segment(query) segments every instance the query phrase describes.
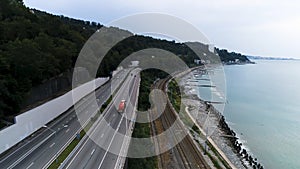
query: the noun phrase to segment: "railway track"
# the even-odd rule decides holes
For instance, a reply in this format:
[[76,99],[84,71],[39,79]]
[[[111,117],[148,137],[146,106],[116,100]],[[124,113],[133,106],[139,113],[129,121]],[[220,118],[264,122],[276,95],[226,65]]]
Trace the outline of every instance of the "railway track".
[[[170,128],[172,125],[172,130],[169,130],[171,138],[168,138],[170,140],[160,140],[159,144],[169,144],[171,139],[175,142],[179,143],[169,151],[159,155],[159,165],[161,169],[170,168],[201,169],[210,169],[210,168],[199,151],[193,140],[187,132],[184,125],[175,120],[177,119],[176,113],[172,107],[171,102],[167,101],[165,110],[164,111],[159,118],[152,122],[152,129],[156,129],[151,133],[155,134],[159,134]],[[159,89],[165,92],[166,85],[169,79],[164,79],[159,81],[155,84],[154,88]],[[178,134],[178,132],[185,132],[185,137],[182,139]],[[164,102],[162,98],[158,97],[156,101],[158,103],[162,103]],[[158,112],[153,112],[156,113]]]

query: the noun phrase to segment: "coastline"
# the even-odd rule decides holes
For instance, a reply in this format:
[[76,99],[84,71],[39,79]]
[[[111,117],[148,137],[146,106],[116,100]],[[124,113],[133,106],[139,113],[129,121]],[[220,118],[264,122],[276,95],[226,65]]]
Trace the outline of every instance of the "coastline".
[[[200,98],[197,93],[198,91],[189,83],[189,79],[193,78],[195,72],[193,71],[180,77],[179,84],[184,94],[185,95],[183,99],[183,104],[187,106],[191,116],[196,119],[196,120],[202,129],[208,127],[201,124],[205,124],[207,118],[211,119],[210,120],[210,125],[214,127],[213,131],[209,136],[220,150],[222,151],[232,164],[233,164],[238,168],[253,168],[264,169],[263,165],[258,162],[257,158],[253,157],[254,155],[241,143],[243,142],[235,132],[235,131],[230,128],[224,116],[210,103]],[[203,70],[199,68],[195,70]]]

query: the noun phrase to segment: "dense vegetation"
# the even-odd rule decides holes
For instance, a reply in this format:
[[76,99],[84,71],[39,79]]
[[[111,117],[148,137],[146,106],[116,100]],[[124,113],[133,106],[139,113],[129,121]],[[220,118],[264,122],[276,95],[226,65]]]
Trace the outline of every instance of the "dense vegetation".
[[24,6],[22,0],[1,0],[0,3],[0,86],[0,117],[12,115],[17,113],[21,110],[21,105],[32,87],[40,84],[44,81],[50,78],[58,75],[67,70],[71,69],[76,58],[85,41],[102,25],[68,18],[61,16],[56,16],[35,10],[30,10]]
[[170,101],[172,104],[177,113],[181,112],[180,111],[181,103],[181,93],[180,88],[176,81],[174,80],[175,79],[171,80],[168,86],[168,96],[170,100]]
[[[167,73],[161,71],[156,69],[149,69],[141,72],[141,81],[138,102],[138,110],[141,111],[147,111],[151,106],[149,99],[150,92],[153,84],[157,79],[161,78],[165,78],[167,75]],[[146,169],[150,169],[157,168],[157,157],[153,156],[154,157],[142,158],[128,158],[128,168],[131,169],[142,168]],[[141,138],[146,138],[151,137],[150,127],[150,123],[135,123],[135,127],[133,132],[132,137]]]
[[250,63],[250,61],[246,56],[239,53],[233,52],[229,52],[225,49],[219,49],[217,48],[216,50],[220,57],[222,61],[227,63],[227,62],[231,61],[235,61],[237,59],[240,61],[238,62],[245,63]]
[[[58,76],[67,71],[72,71],[74,64],[81,49],[88,38],[98,29],[103,26],[98,23],[73,19],[62,16],[57,16],[25,7],[22,0],[0,0],[0,96],[0,119],[18,114],[22,108],[22,104],[30,94],[30,90],[34,87],[47,82],[48,79]],[[160,40],[149,37],[135,35],[123,41],[110,50],[102,62],[98,71],[98,76],[110,76],[112,70],[114,70],[125,57],[134,52],[142,49],[151,48],[158,48],[167,50],[179,56],[190,66],[195,66],[194,59],[198,58],[194,52],[186,45],[172,41]],[[220,56],[222,61],[226,62],[228,59],[232,59],[232,54],[228,55],[225,51],[221,51]],[[239,56],[242,60],[247,58],[243,56]]]
[[140,86],[141,86],[139,90],[138,109],[140,111],[147,111],[151,106],[149,99],[150,91],[151,93],[151,88],[153,84],[157,79],[161,79],[166,78],[168,74],[162,71],[155,69],[148,69],[141,72],[141,82]]

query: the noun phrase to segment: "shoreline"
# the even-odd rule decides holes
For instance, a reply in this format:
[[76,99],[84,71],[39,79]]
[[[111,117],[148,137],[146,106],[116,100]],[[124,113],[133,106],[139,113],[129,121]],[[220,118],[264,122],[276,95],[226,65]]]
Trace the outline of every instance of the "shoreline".
[[[243,140],[241,140],[234,130],[229,127],[228,123],[225,118],[225,116],[220,113],[211,103],[207,102],[200,98],[196,92],[199,90],[195,90],[195,86],[189,85],[188,79],[192,79],[195,72],[193,71],[180,77],[179,84],[183,91],[186,97],[183,98],[183,102],[191,111],[191,115],[195,116],[198,123],[201,122],[201,116],[199,119],[199,114],[200,112],[204,114],[209,114],[212,119],[212,122],[215,127],[214,131],[209,136],[216,144],[219,149],[224,152],[225,155],[229,160],[232,163],[238,168],[253,168],[264,169],[263,165],[259,163],[257,158],[253,157],[254,156],[248,148],[242,144]],[[203,70],[199,68],[195,70]],[[203,129],[204,126],[199,125]],[[198,108],[197,110],[194,108]]]

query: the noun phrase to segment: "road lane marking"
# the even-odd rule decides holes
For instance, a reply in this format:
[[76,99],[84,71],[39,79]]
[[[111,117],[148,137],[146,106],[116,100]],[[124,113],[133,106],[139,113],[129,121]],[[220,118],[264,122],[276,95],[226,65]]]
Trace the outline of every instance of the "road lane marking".
[[[44,165],[43,169],[47,168],[49,166],[49,162],[50,164],[54,159],[56,155],[57,157],[57,154],[61,153],[63,149],[65,149],[67,144],[69,144],[75,137],[77,132],[78,133],[80,130],[81,132],[81,129],[77,129],[79,130],[71,137],[70,138],[66,144],[61,148],[55,156],[50,159],[46,165]],[[84,124],[83,126],[86,126],[89,120],[87,119]],[[74,113],[73,117],[75,118],[76,116]],[[107,115],[106,113],[105,116]],[[80,120],[78,117],[77,118]]]
[[105,134],[101,134],[101,139],[104,135]]
[[[84,140],[80,148],[77,153],[72,157],[74,158],[71,158],[71,160],[65,168],[68,169],[71,165],[78,155],[82,150],[85,146],[89,140],[90,139],[85,139],[87,140]],[[95,128],[103,121],[101,120],[105,120],[104,119],[106,115],[107,117],[108,113],[105,113],[103,117],[101,117],[103,118],[99,120],[101,121],[97,124],[93,130],[95,130]],[[91,136],[93,132],[92,130],[91,134]],[[88,121],[87,119],[86,124]],[[109,109],[111,108],[110,106]]]
[[[125,141],[126,143],[126,138],[125,136],[122,144],[121,149],[119,153],[118,157],[115,164],[114,169],[116,169],[117,165],[119,164],[120,167],[121,163],[119,163],[119,160],[121,156],[120,155],[122,150],[122,148],[124,152],[124,155],[126,151],[128,151],[129,145],[130,142],[129,143],[130,139],[129,138],[127,142],[127,149],[128,150],[124,150],[123,147],[124,143]],[[134,108],[135,106],[134,110],[133,108],[131,115],[132,113],[131,119],[134,115],[137,104],[137,102],[138,90],[136,94],[135,92],[135,101],[136,99],[135,104]],[[130,99],[131,97],[134,92],[134,89],[130,95]],[[128,129],[126,129],[126,131],[125,135],[127,135]],[[131,128],[131,132],[133,132],[133,128],[135,127]],[[128,120],[126,119],[125,119],[126,121]],[[137,85],[136,87],[138,87]],[[134,122],[133,123],[134,125]]]
[[66,131],[66,133],[69,132],[70,129],[68,128]]
[[[30,143],[34,142],[37,139],[47,131],[48,130],[45,130],[38,135],[37,134],[35,138],[34,136],[33,139],[28,141],[28,142],[15,150],[4,158],[2,159],[1,159],[0,163],[2,163],[3,162],[16,153],[21,149],[26,146]],[[64,113],[66,114],[64,115],[59,119],[55,122],[53,123],[49,126],[47,127],[51,128],[56,125],[60,125],[58,124],[62,121],[61,120],[68,116],[72,114],[72,113],[68,111],[69,112]],[[74,115],[73,115],[74,117],[76,116]],[[40,130],[42,127],[39,129]],[[18,154],[20,154],[19,152]]]
[[32,162],[26,169],[30,168],[34,163]]
[[38,144],[31,149],[17,160],[11,165],[6,169],[9,169],[13,168],[18,164],[24,159],[32,152],[42,144],[53,135],[56,133],[53,133],[48,136],[48,137],[43,140]]
[[110,143],[106,151],[105,152],[105,153],[98,168],[99,169],[100,169],[108,152],[114,140],[116,134],[119,130],[124,117],[124,115],[123,113],[121,120],[120,120],[118,125],[114,133]]
[[52,147],[56,144],[54,143],[52,143],[49,147],[51,148]]
[[[72,157],[70,162],[67,163],[69,163],[66,167],[66,169],[68,169],[71,165],[78,155],[82,150],[84,148],[88,141],[88,139],[84,140],[86,141],[82,141],[84,142],[80,144],[83,144],[75,155],[72,156],[74,157]],[[93,135],[94,134],[96,130],[95,130],[98,125],[100,125],[101,121],[105,120],[105,116],[106,116],[109,114],[107,113],[106,112],[104,116],[91,132],[90,135]],[[108,110],[105,111],[108,112],[111,110],[112,106],[109,106]],[[120,126],[121,122],[120,124],[119,122],[119,128]],[[117,91],[120,92],[120,89]],[[107,124],[110,125],[110,124],[111,123]],[[115,132],[114,134],[116,134]],[[106,153],[107,155],[107,152]]]
[[[62,148],[58,151],[59,152],[54,155],[56,156],[54,156],[50,159],[46,165],[44,165],[42,169],[45,169],[49,167],[50,166],[49,162],[50,163],[55,159],[57,155],[63,151],[67,146],[68,145],[69,145],[74,138],[75,138],[76,134],[82,130],[83,129],[79,128],[74,135],[70,137],[70,139],[66,142],[68,143],[65,143],[63,147],[60,147]],[[83,126],[86,126],[89,121],[87,120],[86,120]]]
[[95,151],[95,149],[93,149],[91,153],[91,157]]

